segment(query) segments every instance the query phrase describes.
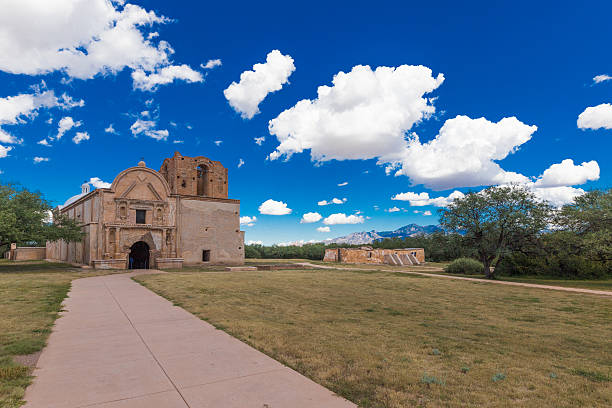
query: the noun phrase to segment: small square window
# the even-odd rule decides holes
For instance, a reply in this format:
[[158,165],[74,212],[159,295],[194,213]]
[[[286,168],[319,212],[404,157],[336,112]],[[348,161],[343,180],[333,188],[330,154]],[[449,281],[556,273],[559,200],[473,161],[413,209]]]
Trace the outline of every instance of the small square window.
[[146,210],[136,210],[136,223],[139,224],[145,224],[146,222]]
[[210,250],[203,250],[202,253],[202,261],[205,262],[209,262],[210,260]]

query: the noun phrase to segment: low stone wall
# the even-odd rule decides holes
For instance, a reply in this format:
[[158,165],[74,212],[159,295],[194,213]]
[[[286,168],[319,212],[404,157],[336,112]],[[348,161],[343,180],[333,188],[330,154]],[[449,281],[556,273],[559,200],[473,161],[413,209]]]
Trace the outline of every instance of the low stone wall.
[[127,263],[125,259],[106,259],[104,260],[92,260],[94,270],[95,269],[127,269]]
[[180,269],[183,267],[183,263],[184,259],[182,258],[157,258],[156,261],[156,268],[159,269]]
[[21,261],[34,260],[44,260],[46,257],[46,247],[19,247],[10,250],[8,259]]

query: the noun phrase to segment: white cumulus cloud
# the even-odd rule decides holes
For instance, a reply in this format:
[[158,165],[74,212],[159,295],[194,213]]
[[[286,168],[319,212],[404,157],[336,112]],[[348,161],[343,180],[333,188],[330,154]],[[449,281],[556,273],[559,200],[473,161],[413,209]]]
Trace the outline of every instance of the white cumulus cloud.
[[322,200],[317,203],[320,206],[324,206],[333,204],[337,204],[338,205],[343,204],[347,202],[347,198],[340,199],[336,198],[332,198],[332,199],[328,201],[326,200]]
[[168,130],[164,129],[155,129],[157,122],[155,121],[138,119],[131,125],[130,129],[133,135],[136,136],[143,134],[156,140],[166,140],[169,134]]
[[253,226],[257,220],[258,219],[254,216],[241,216],[240,219],[240,225],[242,225]]
[[222,63],[221,59],[209,59],[206,64],[200,64],[200,67],[203,69],[212,69],[218,66],[220,66],[223,64]]
[[423,212],[423,215],[426,216],[430,216],[432,215],[431,211],[427,210]]
[[111,187],[111,183],[102,181],[99,177],[91,177],[88,182],[88,184],[89,184],[95,188],[109,188]]
[[34,160],[34,163],[48,162],[49,160],[49,158],[44,157],[40,157],[36,156],[38,157],[34,157],[33,162]]
[[336,185],[340,187],[348,185],[348,182],[343,182]]
[[77,132],[73,139],[72,139],[75,144],[80,144],[82,141],[91,139],[90,138],[90,135],[86,132]]
[[311,158],[316,161],[378,158],[382,160],[395,160],[397,152],[405,148],[404,133],[414,125],[435,112],[435,108],[424,95],[433,91],[444,81],[442,73],[434,77],[430,69],[422,66],[379,67],[373,70],[368,66],[354,66],[349,73],[340,72],[333,77],[332,86],[320,86],[317,91],[318,97],[313,100],[302,100],[269,122],[269,132],[277,138],[280,144],[268,158],[274,160],[310,149]]
[[330,227],[328,226],[321,226],[323,227],[318,227],[315,229],[319,232],[330,232]]
[[57,140],[61,139],[62,136],[68,131],[74,127],[80,127],[83,123],[80,121],[75,122],[72,117],[66,116],[68,117],[63,117],[58,123],[58,132],[55,138]]
[[577,122],[578,129],[592,129],[594,130],[602,128],[608,129],[612,129],[612,104],[608,103],[604,103],[599,105],[591,107],[587,107],[579,116]]
[[265,137],[263,136],[261,137],[255,137],[254,140],[257,145],[261,146],[265,140]]
[[105,133],[114,134],[118,134],[118,132],[114,129],[114,125],[111,123],[109,126],[104,129]]
[[[57,71],[63,72],[71,78],[90,79],[97,75],[115,74],[128,67],[131,71],[163,76],[162,70],[173,65],[170,58],[174,51],[166,41],[156,41],[157,32],[147,32],[152,25],[168,23],[172,20],[138,6],[121,1],[95,0],[3,0],[0,16],[0,70],[15,74],[39,75]],[[180,79],[188,78],[183,75]]]
[[0,143],[13,144],[18,144],[22,143],[22,139],[18,139],[14,136],[5,131],[0,128]]
[[258,209],[261,214],[270,215],[284,215],[292,213],[292,209],[288,208],[287,204],[281,201],[277,201],[270,199],[268,199],[260,205]]
[[611,80],[612,78],[612,76],[610,76],[606,74],[600,74],[602,75],[598,75],[593,78],[594,83],[596,83],[596,84]]
[[239,168],[241,168],[245,163],[245,161],[241,158],[240,158],[238,163],[237,166]]
[[421,142],[415,132],[405,135],[414,125],[436,113],[431,98],[426,96],[440,86],[444,79],[442,74],[434,76],[428,67],[403,65],[398,67],[379,67],[373,70],[368,66],[356,66],[348,73],[341,72],[334,76],[331,86],[319,86],[317,99],[300,101],[269,122],[269,132],[277,138],[279,145],[268,157],[273,160],[310,150],[312,161],[377,159],[380,165],[386,164],[387,173],[409,177],[413,185],[422,184],[435,190],[528,181],[526,177],[520,174],[503,170],[496,162],[517,151],[520,146],[530,140],[537,127],[525,124],[514,117],[503,118],[498,122],[492,122],[484,118],[475,119],[460,115],[446,121],[435,138],[427,142]]
[[281,89],[295,69],[294,60],[288,55],[284,55],[278,50],[273,50],[267,55],[266,62],[253,65],[253,70],[249,71],[245,71],[241,74],[239,83],[233,82],[228,88],[224,90],[224,94],[230,105],[235,111],[241,113],[242,118],[251,119],[259,112],[259,105],[269,93],[277,91]]
[[537,198],[543,201],[548,201],[552,205],[556,207],[560,207],[566,204],[572,203],[576,197],[585,193],[584,189],[567,186],[540,188],[534,187],[533,184],[527,186],[532,189]]
[[321,214],[320,214],[316,212],[310,212],[303,214],[302,218],[299,223],[312,223],[320,221],[322,218]]
[[386,210],[384,210],[390,213],[397,212],[401,211],[401,209],[395,206],[390,208]]
[[4,146],[0,145],[0,158],[4,158],[8,156],[8,152],[12,150],[13,148],[10,146]]
[[429,142],[421,143],[415,134],[409,141],[400,159],[396,165],[400,167],[394,175],[405,175],[409,177],[413,185],[420,184],[435,190],[444,190],[459,187],[469,187],[527,181],[526,177],[520,174],[503,170],[496,162],[515,152],[520,146],[530,140],[537,127],[526,125],[514,117],[503,118],[498,122],[492,122],[484,118],[473,119],[466,116],[458,116],[446,121],[435,138]]
[[189,83],[202,82],[203,78],[202,74],[194,70],[187,65],[183,64],[184,65],[173,65],[164,67],[155,72],[148,74],[143,70],[137,70],[132,72],[133,88],[145,91],[154,91],[161,85],[165,85],[173,82],[176,80],[182,80]]
[[591,181],[598,180],[600,175],[600,169],[598,163],[594,160],[577,165],[570,159],[566,159],[559,163],[554,164],[547,168],[535,183],[535,187],[555,187],[579,185]]
[[431,198],[427,192],[416,193],[412,192],[399,193],[391,197],[391,200],[408,201],[411,206],[427,206],[429,205],[439,207],[445,207],[451,203],[457,198],[463,198],[464,194],[456,189],[452,193],[445,197],[443,196]]
[[8,144],[20,144],[22,140],[18,139],[1,128],[2,125],[12,125],[23,124],[36,117],[41,109],[59,108],[66,110],[76,107],[84,106],[84,100],[75,100],[67,94],[63,94],[57,98],[53,90],[44,90],[44,82],[42,86],[35,86],[35,93],[27,94],[21,94],[0,98],[0,142]]
[[348,224],[359,224],[364,222],[364,217],[360,215],[347,215],[343,213],[336,213],[326,217],[322,222],[327,225]]

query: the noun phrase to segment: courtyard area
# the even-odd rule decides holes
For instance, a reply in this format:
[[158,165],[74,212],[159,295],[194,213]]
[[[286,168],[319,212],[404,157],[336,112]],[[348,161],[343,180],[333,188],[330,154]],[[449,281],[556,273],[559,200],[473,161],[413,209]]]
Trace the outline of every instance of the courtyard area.
[[136,279],[173,302],[362,407],[461,406],[552,406],[556,407],[609,406],[612,402],[612,301],[609,297],[417,276],[379,271],[320,270],[288,270],[265,272],[194,272],[141,276]]
[[[75,392],[62,395],[54,391],[78,378],[93,383],[117,383],[119,388],[96,390],[95,397],[112,394],[123,403],[160,401],[182,407],[182,398],[192,398],[190,407],[210,406],[211,384],[221,384],[229,379],[284,374],[267,385],[246,386],[246,394],[276,386],[280,396],[286,380],[296,388],[329,398],[324,387],[361,407],[517,406],[532,407],[610,406],[612,402],[612,297],[413,275],[383,270],[313,269],[227,272],[218,267],[133,276],[121,275],[101,277],[109,272],[75,269],[68,265],[39,262],[14,263],[0,262],[0,407],[19,407],[24,396],[44,397],[37,406],[60,406],[65,402],[78,406],[89,403]],[[222,349],[229,344],[240,350],[237,361],[224,360]],[[217,403],[234,392],[220,388]],[[106,346],[105,352],[86,356],[87,350]],[[48,343],[35,370],[37,354]],[[149,349],[135,352],[139,341]],[[139,371],[137,364],[150,364],[149,369]],[[44,369],[53,362],[56,374]],[[132,363],[111,362],[114,357]],[[217,331],[191,314],[217,327]],[[54,322],[62,308],[64,317]],[[328,401],[343,404],[336,396]],[[71,286],[70,297],[61,305]],[[34,384],[25,391],[35,374]],[[92,341],[81,336],[93,334]],[[270,407],[290,406],[276,403]]]

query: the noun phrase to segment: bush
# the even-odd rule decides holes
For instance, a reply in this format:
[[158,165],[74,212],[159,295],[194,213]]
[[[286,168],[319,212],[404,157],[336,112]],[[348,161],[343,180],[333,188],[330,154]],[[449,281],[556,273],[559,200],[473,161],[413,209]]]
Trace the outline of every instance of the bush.
[[482,263],[474,259],[470,258],[458,258],[445,267],[444,271],[448,273],[459,274],[480,274],[484,273],[484,267]]
[[497,267],[495,272],[500,276],[536,276],[553,278],[574,279],[598,279],[605,278],[611,275],[612,273],[610,264],[594,261],[575,255],[569,254],[542,256],[530,256],[520,253],[516,253],[504,257]]

